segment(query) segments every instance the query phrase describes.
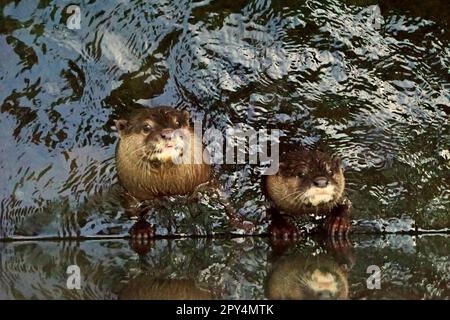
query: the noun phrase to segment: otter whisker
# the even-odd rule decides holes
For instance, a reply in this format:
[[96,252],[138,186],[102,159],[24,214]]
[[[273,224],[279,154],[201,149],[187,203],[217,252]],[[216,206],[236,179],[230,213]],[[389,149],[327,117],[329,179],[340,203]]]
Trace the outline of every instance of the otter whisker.
[[303,193],[299,194],[293,198],[295,199],[293,200],[303,200],[304,197],[303,197],[305,193],[304,191]]
[[136,153],[140,151],[145,150],[146,147],[148,147],[144,145],[144,146],[138,148],[130,152],[129,155],[135,155]]
[[306,285],[308,281],[306,280],[304,275],[300,273],[301,274],[296,274],[294,278],[299,284]]
[[298,195],[300,196],[304,194],[306,192],[302,191],[297,191],[293,192],[289,194],[288,194],[280,199],[280,201],[281,201],[289,197],[294,195]]

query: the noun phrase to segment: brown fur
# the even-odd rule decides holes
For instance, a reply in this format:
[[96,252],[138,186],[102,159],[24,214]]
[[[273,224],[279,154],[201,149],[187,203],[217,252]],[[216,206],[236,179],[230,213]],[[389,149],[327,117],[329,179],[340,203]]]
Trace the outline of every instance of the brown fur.
[[209,300],[214,298],[211,292],[201,289],[197,286],[194,280],[184,279],[153,279],[146,276],[139,276],[136,278],[131,280],[120,292],[118,298],[122,300]]
[[[163,130],[174,129],[184,129],[190,138],[190,147],[189,151],[192,161],[194,156],[194,151],[198,151],[203,154],[202,142],[189,127],[189,115],[171,108],[161,107],[157,108],[138,110],[133,112],[127,120],[118,120],[116,124],[119,130],[120,138],[116,151],[116,159],[119,182],[133,196],[140,200],[148,200],[159,196],[182,195],[192,193],[197,186],[208,181],[211,175],[210,166],[204,163],[196,164],[175,164],[170,160],[157,160],[148,158],[155,153],[155,149]],[[152,130],[148,133],[142,133],[142,126],[148,122],[152,124]]]
[[334,261],[326,257],[306,258],[302,256],[289,256],[275,263],[273,270],[269,274],[265,289],[266,295],[269,299],[294,299],[298,300],[311,299],[347,299],[349,290],[347,276],[346,272]]
[[[265,177],[264,185],[265,193],[278,209],[292,215],[313,214],[327,214],[339,203],[343,200],[345,184],[345,180],[339,159],[333,159],[324,153],[317,151],[297,151],[282,155],[279,172],[275,175]],[[313,180],[317,177],[326,177],[329,181],[329,185],[334,187],[333,197],[328,202],[315,205],[308,203],[304,195],[307,190],[313,186]]]

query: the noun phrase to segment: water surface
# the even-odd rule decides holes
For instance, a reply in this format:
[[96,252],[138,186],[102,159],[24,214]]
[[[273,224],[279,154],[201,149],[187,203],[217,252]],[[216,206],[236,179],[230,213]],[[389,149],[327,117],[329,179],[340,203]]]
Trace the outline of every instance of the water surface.
[[[68,1],[3,1],[0,7],[0,96],[0,237],[126,234],[130,224],[119,204],[107,196],[86,210],[84,206],[91,197],[115,183],[114,149],[117,139],[112,120],[139,106],[169,105],[189,110],[194,118],[203,120],[204,128],[224,129],[236,125],[255,129],[278,128],[291,143],[321,148],[342,157],[346,165],[349,195],[354,205],[353,217],[361,229],[378,232],[449,230],[450,192],[449,60],[448,5],[445,1],[313,1],[100,1],[80,2],[81,28],[73,31],[66,27]],[[169,214],[154,217],[161,233],[204,234],[228,230],[223,211],[215,202],[204,199],[198,207],[188,210],[176,204]],[[241,214],[259,222],[265,214],[259,174],[254,165],[218,166],[217,171]],[[169,224],[178,226],[176,231],[169,228]]]
[[[140,256],[131,249],[127,241],[121,240],[72,242],[68,241],[33,241],[0,243],[0,299],[93,299],[148,298],[233,299],[266,299],[272,297],[267,285],[276,276],[282,278],[289,275],[282,266],[295,260],[295,267],[287,270],[300,274],[306,270],[305,265],[311,265],[322,270],[340,269],[348,286],[348,292],[342,299],[450,299],[450,263],[448,257],[449,236],[445,235],[414,236],[402,235],[372,236],[362,235],[352,239],[353,248],[349,249],[347,254],[334,251],[320,239],[309,238],[279,254],[275,254],[265,239],[256,237],[229,239],[198,239],[156,240],[146,253]],[[67,267],[76,264],[80,269],[81,281],[79,290],[67,288]],[[367,268],[374,265],[381,269],[380,289],[368,289],[367,280],[371,273],[367,273]],[[137,292],[145,292],[144,296],[137,296]]]

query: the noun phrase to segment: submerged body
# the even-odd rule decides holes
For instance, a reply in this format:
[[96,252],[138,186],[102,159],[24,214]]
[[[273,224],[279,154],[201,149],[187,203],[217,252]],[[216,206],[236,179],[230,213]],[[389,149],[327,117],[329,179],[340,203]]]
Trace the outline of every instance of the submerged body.
[[275,175],[266,177],[264,181],[264,191],[273,204],[271,212],[272,223],[269,232],[276,237],[297,237],[298,230],[286,221],[282,216],[293,216],[310,215],[327,216],[327,222],[328,232],[333,235],[337,233],[341,235],[346,234],[349,229],[348,212],[350,208],[350,203],[344,194],[345,182],[340,159],[331,157],[321,151],[303,151],[291,152],[283,155],[283,159],[280,163],[279,172]]

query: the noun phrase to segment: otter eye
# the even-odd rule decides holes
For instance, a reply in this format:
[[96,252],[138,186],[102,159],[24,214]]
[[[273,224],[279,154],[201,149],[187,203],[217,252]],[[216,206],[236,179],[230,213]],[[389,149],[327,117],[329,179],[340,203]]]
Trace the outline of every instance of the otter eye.
[[334,173],[332,169],[328,169],[327,173],[330,175],[334,175],[332,174]]
[[148,134],[152,129],[152,127],[150,125],[146,124],[142,127],[142,132],[146,134]]

